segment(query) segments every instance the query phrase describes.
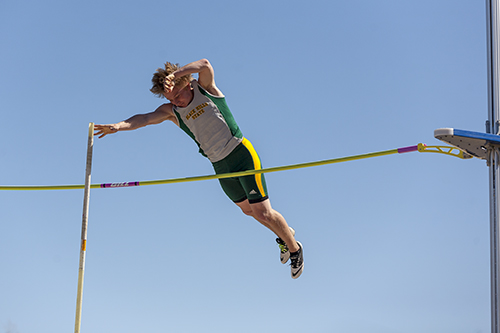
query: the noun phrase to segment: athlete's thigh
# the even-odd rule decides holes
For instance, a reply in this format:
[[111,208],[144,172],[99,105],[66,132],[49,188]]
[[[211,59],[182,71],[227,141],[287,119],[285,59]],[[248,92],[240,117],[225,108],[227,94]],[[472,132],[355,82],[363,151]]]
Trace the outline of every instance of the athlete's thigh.
[[224,192],[233,202],[237,203],[247,199],[247,197],[246,192],[238,178],[227,178],[223,179],[219,179],[219,182]]
[[[240,177],[240,181],[247,194],[247,199],[248,197],[250,203],[253,203],[263,201],[268,198],[267,188],[264,174],[259,173],[259,174],[250,175],[248,176]],[[253,145],[247,140],[243,138],[242,146],[246,149],[242,149],[240,159],[240,163],[244,163],[244,168],[247,170],[258,170],[262,169],[261,161],[259,156],[253,147]]]

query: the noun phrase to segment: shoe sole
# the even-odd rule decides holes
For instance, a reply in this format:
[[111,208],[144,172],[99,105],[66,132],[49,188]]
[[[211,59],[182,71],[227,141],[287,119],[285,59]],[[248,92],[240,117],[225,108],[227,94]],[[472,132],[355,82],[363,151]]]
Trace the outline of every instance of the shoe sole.
[[[296,279],[301,276],[302,273],[304,269],[304,261],[302,261],[302,264],[300,268],[296,273],[295,276],[292,269],[291,274],[292,279]],[[301,251],[303,251],[303,247],[301,243],[297,241],[297,243],[299,246]],[[303,253],[302,255],[302,260],[303,258]]]

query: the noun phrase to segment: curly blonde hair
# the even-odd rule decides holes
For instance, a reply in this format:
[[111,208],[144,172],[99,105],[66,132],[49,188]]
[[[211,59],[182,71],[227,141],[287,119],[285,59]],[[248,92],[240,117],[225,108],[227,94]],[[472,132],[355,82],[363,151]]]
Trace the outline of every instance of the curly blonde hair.
[[[154,74],[152,80],[151,80],[153,85],[150,91],[159,98],[163,98],[165,78],[180,68],[180,64],[173,64],[169,62],[165,62],[164,68],[158,68]],[[184,85],[192,81],[193,78],[191,74],[189,74],[175,79],[175,85]]]

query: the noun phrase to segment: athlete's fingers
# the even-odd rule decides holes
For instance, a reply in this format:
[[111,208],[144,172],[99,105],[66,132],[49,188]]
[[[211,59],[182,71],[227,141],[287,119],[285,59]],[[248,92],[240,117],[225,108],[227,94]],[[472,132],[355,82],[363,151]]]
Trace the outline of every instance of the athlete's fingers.
[[175,85],[175,80],[174,82],[175,77],[172,73],[165,78],[164,84],[164,88],[165,92],[170,93],[173,89]]
[[94,128],[94,134],[95,136],[99,136],[100,139],[108,134],[116,133],[117,131],[117,129],[112,125],[95,125]]

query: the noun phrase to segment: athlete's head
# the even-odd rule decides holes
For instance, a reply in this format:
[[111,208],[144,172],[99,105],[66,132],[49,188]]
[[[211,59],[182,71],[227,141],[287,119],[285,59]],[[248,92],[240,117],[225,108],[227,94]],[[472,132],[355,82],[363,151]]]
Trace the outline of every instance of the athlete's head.
[[[165,89],[164,87],[165,79],[168,75],[173,73],[175,71],[180,68],[179,64],[173,64],[169,62],[165,62],[165,68],[158,68],[154,74],[152,80],[153,87],[149,90],[156,96],[161,98],[165,97],[164,95]],[[189,74],[179,78],[175,79],[175,86],[181,88],[185,87],[188,83],[192,81],[193,77]]]

